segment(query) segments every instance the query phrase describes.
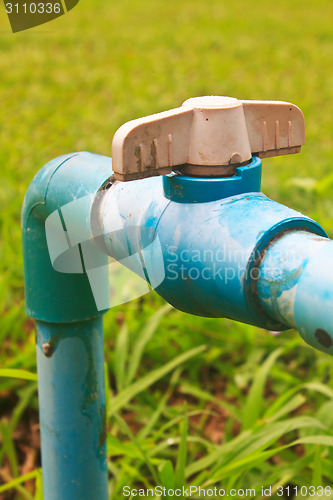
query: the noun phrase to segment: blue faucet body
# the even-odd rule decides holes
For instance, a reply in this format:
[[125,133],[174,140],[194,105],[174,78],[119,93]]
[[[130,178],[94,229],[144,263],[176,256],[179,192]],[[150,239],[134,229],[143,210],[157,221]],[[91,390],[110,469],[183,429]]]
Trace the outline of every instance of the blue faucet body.
[[[261,160],[255,156],[249,164],[238,168],[232,177],[212,179],[198,178],[173,175],[126,182],[115,182],[106,194],[100,209],[101,227],[108,254],[119,261],[134,254],[140,254],[144,276],[161,296],[175,307],[190,314],[211,317],[225,317],[272,330],[281,330],[291,327],[271,316],[262,308],[253,284],[258,278],[257,260],[274,239],[287,232],[304,230],[322,237],[327,235],[316,222],[297,212],[268,198],[260,192]],[[118,211],[121,216],[124,231],[112,231],[116,226],[113,213]]]

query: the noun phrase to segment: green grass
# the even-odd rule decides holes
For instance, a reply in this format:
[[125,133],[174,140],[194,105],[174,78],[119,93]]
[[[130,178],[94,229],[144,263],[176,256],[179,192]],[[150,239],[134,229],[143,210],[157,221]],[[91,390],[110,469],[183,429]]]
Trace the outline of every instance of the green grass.
[[[24,314],[23,273],[20,237],[20,205],[31,178],[44,163],[61,154],[81,149],[110,156],[112,135],[124,121],[175,107],[190,96],[210,94],[228,95],[246,99],[275,99],[292,101],[304,110],[308,142],[300,155],[264,160],[263,189],[267,195],[317,219],[333,237],[332,113],[333,105],[333,4],[328,0],[284,0],[277,2],[169,0],[125,0],[119,1],[83,0],[69,14],[44,26],[13,35],[3,8],[0,12],[0,114],[1,118],[0,249],[0,424],[1,446],[0,453],[1,493],[5,499],[41,498],[41,470],[24,472],[18,436],[29,418],[35,418],[37,407],[33,324]],[[162,299],[150,294],[143,299],[112,309],[105,317],[106,368],[108,387],[108,445],[111,499],[120,499],[123,485],[150,487],[157,483],[172,487],[183,483],[195,485],[223,485],[224,489],[272,486],[276,498],[279,485],[308,486],[333,485],[333,387],[331,359],[306,347],[294,331],[275,336],[262,330],[225,320],[197,319],[164,306]],[[25,431],[30,449],[32,445],[29,426]]]

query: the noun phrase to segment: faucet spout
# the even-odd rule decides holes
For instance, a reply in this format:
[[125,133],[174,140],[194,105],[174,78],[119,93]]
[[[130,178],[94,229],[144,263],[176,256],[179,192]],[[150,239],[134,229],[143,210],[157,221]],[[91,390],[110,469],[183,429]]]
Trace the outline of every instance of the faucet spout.
[[258,260],[258,279],[255,287],[259,303],[264,311],[288,327],[296,328],[307,343],[316,348],[326,353],[333,354],[333,311],[332,307],[333,293],[333,241],[304,231],[292,231],[284,234],[267,247]]

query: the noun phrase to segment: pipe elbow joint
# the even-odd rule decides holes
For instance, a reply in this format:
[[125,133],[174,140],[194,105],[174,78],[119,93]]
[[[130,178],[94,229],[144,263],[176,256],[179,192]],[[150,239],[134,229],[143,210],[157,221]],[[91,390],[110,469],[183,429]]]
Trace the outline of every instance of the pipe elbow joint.
[[[26,310],[28,315],[40,321],[60,323],[84,320],[102,314],[96,305],[87,274],[82,261],[82,252],[80,246],[85,241],[73,241],[72,236],[63,213],[76,211],[79,216],[77,222],[81,227],[81,234],[90,235],[90,212],[93,197],[103,183],[112,173],[110,158],[83,152],[61,156],[46,164],[36,175],[29,186],[24,200],[21,219],[25,282]],[[101,285],[107,296],[107,273],[105,269]]]

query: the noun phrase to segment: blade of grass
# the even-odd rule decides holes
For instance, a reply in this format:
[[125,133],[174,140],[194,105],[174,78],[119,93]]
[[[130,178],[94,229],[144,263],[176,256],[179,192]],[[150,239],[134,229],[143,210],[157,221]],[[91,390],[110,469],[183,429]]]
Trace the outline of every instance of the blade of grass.
[[24,380],[37,381],[37,374],[23,370],[18,369],[2,368],[4,369],[0,369],[0,377],[11,378],[16,378]]
[[227,464],[223,466],[216,471],[211,478],[204,483],[204,486],[209,486],[226,478],[233,474],[243,471],[244,473],[246,467],[253,466],[259,463],[261,463],[275,455],[281,451],[291,446],[290,444],[271,449],[261,452],[257,452],[245,457],[240,460],[235,461]]
[[21,392],[20,398],[12,414],[11,419],[10,426],[11,432],[15,432],[14,431],[23,413],[31,401],[32,397],[33,397],[37,390],[36,384],[30,384],[24,388],[25,390]]
[[114,354],[113,359],[113,363],[116,382],[118,393],[126,386],[125,369],[126,365],[126,361],[128,357],[128,328],[126,323],[124,323],[116,339]]
[[185,484],[185,471],[187,455],[187,444],[188,424],[188,420],[187,407],[186,404],[184,409],[185,415],[182,424],[181,437],[180,444],[178,449],[178,453],[176,466],[175,471],[175,488],[182,488]]
[[331,399],[333,399],[333,390],[323,384],[315,382],[306,383],[300,384],[290,389],[280,396],[270,406],[265,412],[264,417],[267,420],[274,416],[285,403],[295,394],[304,390],[312,391],[320,393],[326,396]]
[[163,366],[154,370],[126,388],[113,398],[112,405],[110,409],[111,415],[117,412],[127,404],[132,398],[152,385],[158,380],[180,365],[192,358],[204,352],[207,346],[199,346],[184,353],[178,356],[174,359]]
[[167,461],[161,463],[158,467],[158,470],[159,476],[162,486],[166,488],[166,490],[173,489],[175,488],[175,476],[172,464],[173,463],[169,460],[165,460]]
[[[215,483],[224,479],[239,469],[240,471],[244,469],[245,466],[254,465],[259,462],[263,462],[272,456],[288,448],[290,448],[298,444],[312,443],[317,445],[316,455],[320,445],[325,443],[329,446],[333,446],[333,438],[327,440],[327,436],[321,435],[323,436],[309,436],[306,438],[302,438],[282,446],[269,450],[256,452],[239,459],[233,461],[225,465],[216,471],[211,479],[207,481],[205,485],[209,485]],[[317,481],[313,484],[320,486],[322,484],[321,469],[321,457],[319,453],[318,460],[320,462],[318,471],[314,470],[313,480]]]
[[8,423],[3,420],[0,423],[0,431],[2,438],[2,444],[3,450],[5,455],[7,455],[10,467],[11,473],[14,478],[18,477],[19,473],[18,467],[18,463],[15,446],[12,439],[11,435],[11,431],[9,423]]
[[321,445],[326,446],[333,447],[333,438],[332,436],[324,435],[314,435],[312,436],[308,436],[301,438],[300,438],[295,441],[294,440],[294,445],[299,444],[308,444]]
[[279,466],[275,464],[270,474],[266,476],[262,482],[262,487],[268,487],[272,485],[276,486],[280,485],[280,481],[288,482],[302,469],[307,469],[312,462],[315,453],[310,453],[305,456],[291,462],[283,463]]
[[127,424],[118,414],[114,415],[115,419],[117,420],[119,424],[135,445],[140,453],[155,482],[155,484],[159,484],[159,481],[158,476],[152,464],[148,458],[146,454],[140,445],[138,441],[134,435],[131,431]]
[[[107,439],[107,446],[108,456],[112,457],[117,456],[124,456],[134,458],[140,458],[141,456],[133,442],[123,442],[113,435],[109,433]],[[150,450],[154,445],[154,443],[150,441],[149,442],[141,440],[141,447],[145,452]]]
[[219,446],[211,453],[189,465],[186,469],[186,478],[205,469],[214,467],[216,463],[218,468],[222,464],[235,458],[236,454],[240,457],[247,455],[271,445],[283,435],[294,430],[307,427],[324,428],[323,424],[316,419],[304,416],[306,417],[297,417],[286,420],[282,422],[275,423],[265,427],[259,431],[255,432],[248,430],[244,431],[231,441]]
[[193,396],[200,400],[208,401],[213,402],[217,405],[224,409],[234,418],[240,421],[240,415],[236,408],[226,402],[215,397],[208,393],[208,392],[201,389],[192,384],[184,382],[179,388],[179,391],[184,394]]
[[[319,436],[307,436],[309,437],[299,439],[285,445],[272,449],[264,451],[260,451],[244,455],[241,453],[239,457],[231,462],[224,465],[216,471],[214,473],[212,478],[206,482],[207,485],[223,480],[231,474],[238,470],[242,470],[245,466],[254,465],[259,462],[266,460],[272,456],[284,450],[292,447],[298,444],[304,444],[309,443],[317,445],[316,454],[320,444],[325,444],[328,446],[333,446],[333,438],[327,439],[329,436],[321,435]],[[318,460],[319,464],[318,469],[313,471],[313,481],[316,480],[315,485],[319,486],[322,484],[321,469],[321,457],[319,453]],[[316,466],[316,459],[315,461],[315,468]]]
[[[180,415],[178,415],[159,428],[155,432],[152,436],[152,439],[156,442],[167,430],[175,425],[181,421],[183,417]],[[208,410],[195,410],[190,412],[189,411],[188,416],[191,417],[201,415],[216,416],[216,413],[213,412]],[[211,442],[207,440],[207,443],[209,443],[211,447],[213,446]]]
[[136,482],[137,481],[144,485],[147,490],[151,486],[147,478],[147,474],[141,474],[140,470],[136,467],[134,467],[124,461],[123,461],[120,472],[119,478],[114,491],[114,499],[117,500],[123,497],[123,495],[120,495],[120,490],[121,492],[123,486],[129,484],[130,481]]
[[140,364],[144,350],[147,344],[154,334],[157,328],[160,323],[161,319],[165,314],[168,311],[172,308],[168,303],[162,307],[158,309],[156,313],[150,318],[133,345],[133,349],[131,351],[131,356],[129,360],[126,381],[126,385],[130,384],[134,378],[136,374]]
[[[152,458],[170,448],[176,445],[179,445],[181,441],[181,437],[169,437],[163,441],[160,442],[153,447],[149,450],[147,450],[147,455]],[[198,444],[205,449],[210,448],[210,443],[202,438],[198,437],[188,436],[186,441],[189,443],[194,443]],[[171,452],[171,455],[174,456],[174,453]],[[160,463],[160,459],[155,459],[158,460]]]
[[322,477],[322,467],[321,462],[322,464],[321,450],[322,452],[321,447],[320,445],[316,445],[315,450],[315,455],[313,465],[312,478],[312,482],[313,486],[317,487],[322,485],[323,484]]
[[10,481],[5,484],[0,486],[0,493],[3,493],[10,490],[11,489],[15,488],[23,483],[36,478],[40,469],[35,469],[35,470],[23,476],[14,479],[14,480]]
[[157,408],[149,420],[146,426],[142,428],[139,432],[139,437],[141,438],[145,438],[151,431],[153,429],[164,409],[170,396],[170,391],[168,391],[162,398]]
[[263,395],[267,378],[271,368],[282,351],[282,349],[280,348],[272,352],[259,369],[255,375],[243,409],[243,417],[242,421],[244,430],[250,429],[257,421],[261,413],[264,399]]
[[312,391],[318,392],[323,394],[327,396],[328,398],[333,399],[333,390],[326,385],[316,382],[308,382],[310,383],[305,383],[300,386],[303,388]]
[[34,500],[43,500],[43,483],[41,470],[38,470],[37,473],[36,481],[35,486],[35,495]]
[[301,406],[306,402],[306,398],[302,394],[298,394],[291,399],[278,411],[271,417],[267,419],[266,419],[264,415],[263,420],[267,423],[274,422],[278,420],[282,417],[290,413]]
[[324,425],[317,419],[305,416],[294,417],[265,427],[259,431],[254,433],[252,442],[247,444],[247,446],[240,451],[239,458],[250,454],[257,450],[261,450],[268,446],[272,445],[280,437],[293,431],[312,427],[320,429],[325,429]]

